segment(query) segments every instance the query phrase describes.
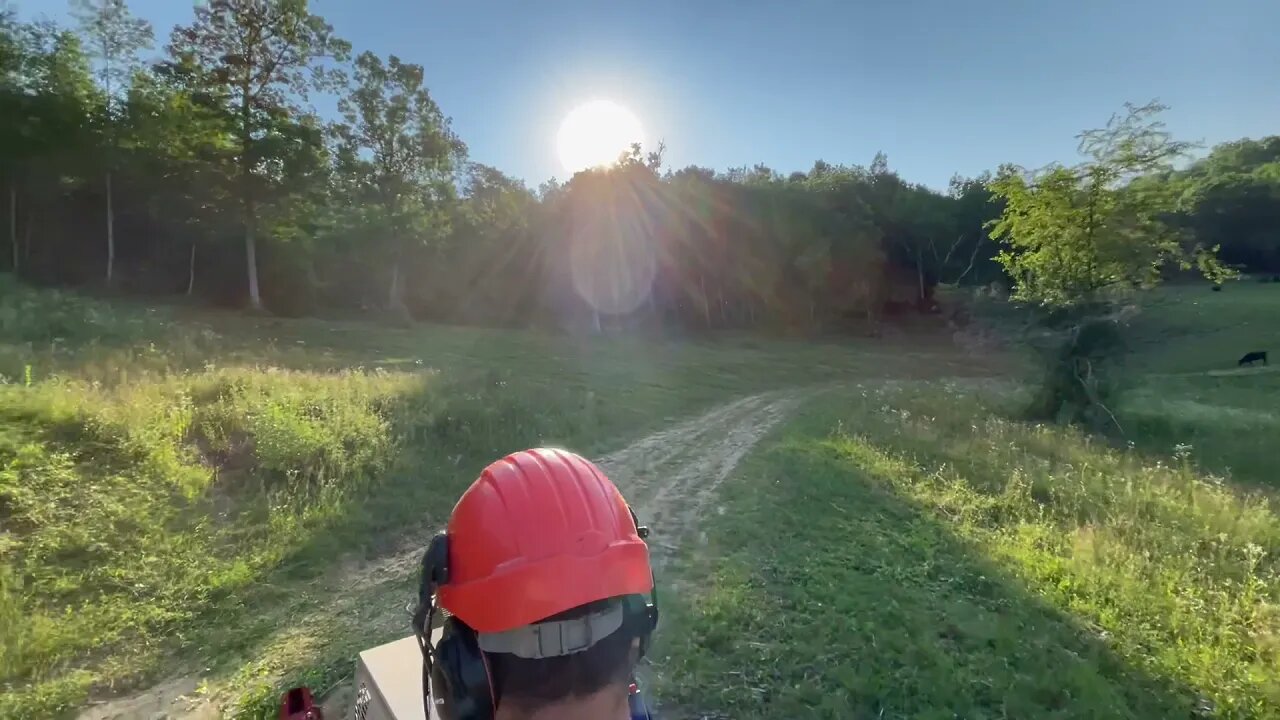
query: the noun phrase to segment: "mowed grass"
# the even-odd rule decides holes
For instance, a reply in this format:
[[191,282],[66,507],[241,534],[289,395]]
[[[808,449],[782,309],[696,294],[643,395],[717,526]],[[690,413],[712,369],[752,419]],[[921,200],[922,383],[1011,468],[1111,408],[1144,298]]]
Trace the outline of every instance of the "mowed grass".
[[0,288],[0,717],[64,716],[81,703],[178,674],[202,678],[230,714],[268,717],[280,686],[300,681],[322,690],[350,671],[356,650],[403,635],[407,619],[393,612],[412,591],[399,575],[347,589],[341,571],[433,531],[479,467],[508,450],[555,443],[596,454],[708,407],[755,391],[862,380],[869,385],[820,398],[726,485],[722,510],[705,521],[709,545],[687,544],[676,593],[666,593],[657,697],[673,707],[743,717],[1265,717],[1278,706],[1273,448],[1279,373],[1226,374],[1244,349],[1267,349],[1280,287],[1235,284],[1218,294],[1196,286],[1153,294],[1134,326],[1130,389],[1116,410],[1126,436],[1104,440],[1016,422],[1016,386],[979,392],[920,379],[1009,373],[996,358],[966,358],[940,339],[806,343],[727,335],[705,340],[564,337],[533,332],[265,318],[94,301],[73,295]]
[[314,595],[336,568],[382,554],[435,529],[479,467],[507,452],[532,445],[561,444],[590,453],[612,448],[678,418],[748,392],[844,378],[990,372],[988,363],[968,360],[931,341],[813,344],[728,337],[704,342],[646,339],[575,339],[528,332],[439,327],[397,328],[351,322],[289,321],[101,302],[69,294],[25,289],[0,285],[0,699],[0,717],[43,718],[69,714],[89,698],[121,693],[159,678],[187,674],[234,679],[228,707],[243,715],[268,715],[279,684],[301,678],[318,687],[351,670],[354,647],[403,634],[402,624],[363,636],[334,636],[319,619],[277,655],[269,639],[332,600]]
[[[1200,467],[1234,483],[1280,490],[1280,475],[1276,470],[1276,442],[1280,435],[1280,320],[1280,284],[1241,281],[1228,283],[1221,292],[1213,292],[1204,284],[1167,287],[1143,297],[1143,310],[1129,326],[1130,353],[1124,362],[1130,391],[1122,398],[1116,414],[1124,429],[1124,439],[1154,458],[1183,455]],[[1237,362],[1247,351],[1269,351],[1273,365],[1238,369]]]
[[1005,420],[1022,399],[1010,386],[934,382],[855,386],[810,400],[793,421],[758,448],[722,488],[721,507],[702,521],[705,543],[691,548],[667,575],[663,627],[654,667],[667,717],[765,718],[1280,718],[1280,522],[1268,499],[1198,471],[1190,459],[1157,461],[1138,450],[1118,449],[1074,431]]
[[1222,292],[1212,292],[1208,284],[1198,283],[1165,286],[1154,292],[1141,295],[1142,312],[1130,327],[1130,344],[1135,352],[1130,368],[1139,373],[1201,373],[1237,369],[1237,362],[1245,353],[1256,350],[1270,350],[1273,358],[1280,350],[1280,284],[1239,280],[1226,283]]
[[1153,458],[1184,456],[1204,470],[1237,484],[1280,491],[1280,473],[1277,469],[1277,441],[1280,437],[1280,371],[1245,375],[1213,376],[1154,376],[1143,379],[1122,400],[1116,413],[1125,430],[1125,438]]

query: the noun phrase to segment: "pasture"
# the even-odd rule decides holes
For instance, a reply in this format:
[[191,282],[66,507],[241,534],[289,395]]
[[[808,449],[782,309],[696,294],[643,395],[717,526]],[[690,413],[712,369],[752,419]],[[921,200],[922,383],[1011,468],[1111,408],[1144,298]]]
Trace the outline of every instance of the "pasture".
[[[339,699],[357,650],[405,635],[415,553],[480,467],[506,451],[537,444],[562,444],[601,458],[629,497],[657,519],[665,621],[648,672],[665,717],[1269,717],[1280,707],[1280,529],[1272,470],[1280,376],[1263,368],[1224,374],[1246,350],[1279,347],[1280,287],[1239,283],[1218,294],[1192,286],[1159,291],[1132,324],[1131,392],[1117,411],[1125,436],[1104,438],[1018,419],[1027,368],[1016,351],[964,353],[943,332],[821,342],[724,335],[700,340],[556,337],[530,332],[267,318],[99,301],[53,292],[0,287],[0,672],[0,717],[149,715],[267,717],[280,688],[299,681]],[[663,495],[688,499],[682,508],[658,502]]]

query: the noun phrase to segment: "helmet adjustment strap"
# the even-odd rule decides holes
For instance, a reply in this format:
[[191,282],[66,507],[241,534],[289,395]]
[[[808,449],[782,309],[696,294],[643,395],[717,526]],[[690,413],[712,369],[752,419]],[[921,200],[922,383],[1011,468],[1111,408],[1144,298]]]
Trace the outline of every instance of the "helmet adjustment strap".
[[624,624],[625,608],[621,602],[612,602],[608,608],[587,614],[581,617],[555,621],[546,621],[505,631],[478,634],[478,646],[487,653],[509,653],[525,659],[539,659],[563,656],[586,650],[596,642],[619,630]]

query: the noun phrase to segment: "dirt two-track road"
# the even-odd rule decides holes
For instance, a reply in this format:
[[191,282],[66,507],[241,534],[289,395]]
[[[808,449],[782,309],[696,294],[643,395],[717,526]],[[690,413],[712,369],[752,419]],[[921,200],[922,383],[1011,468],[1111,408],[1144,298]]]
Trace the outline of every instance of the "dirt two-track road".
[[[659,575],[682,544],[699,541],[699,517],[714,505],[717,490],[756,443],[797,405],[803,395],[793,392],[775,392],[749,396],[717,407],[700,416],[682,421],[596,460],[616,483],[651,530],[650,548]],[[355,567],[338,568],[308,592],[324,599],[299,613],[297,608],[281,611],[280,631],[261,645],[261,656],[287,657],[332,638],[367,638],[372,644],[393,639],[399,631],[408,634],[409,626],[405,606],[412,594],[406,589],[421,557],[424,536],[405,537],[400,551]],[[78,720],[121,720],[129,718],[203,720],[222,716],[221,703],[234,694],[234,680],[213,680],[203,692],[201,677],[186,675],[169,680],[140,693],[85,708]],[[323,691],[326,718],[341,719],[350,714],[352,691],[345,683]],[[279,671],[264,662],[261,675]]]

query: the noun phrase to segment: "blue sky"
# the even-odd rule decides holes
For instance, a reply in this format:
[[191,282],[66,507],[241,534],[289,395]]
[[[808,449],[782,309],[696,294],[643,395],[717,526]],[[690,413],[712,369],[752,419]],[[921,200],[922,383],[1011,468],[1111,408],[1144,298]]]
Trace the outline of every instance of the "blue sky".
[[[424,66],[431,90],[476,159],[536,184],[550,176],[565,176],[556,156],[555,135],[559,122],[575,104],[604,97],[629,107],[641,120],[650,139],[666,141],[668,164],[724,168],[761,162],[783,172],[810,167],[813,161],[867,164],[879,149],[905,178],[942,188],[953,173],[974,174],[1007,161],[1032,166],[1075,158],[1075,133],[1101,124],[1124,102],[1158,98],[1171,106],[1166,121],[1179,138],[1208,142],[1280,133],[1280,0],[853,0],[813,1],[695,0],[446,2],[439,0],[313,0],[313,4],[357,50],[393,53]],[[186,0],[131,0],[133,11],[154,23],[163,40],[175,23],[190,21],[190,5]],[[19,0],[21,14],[66,18],[66,0]]]

